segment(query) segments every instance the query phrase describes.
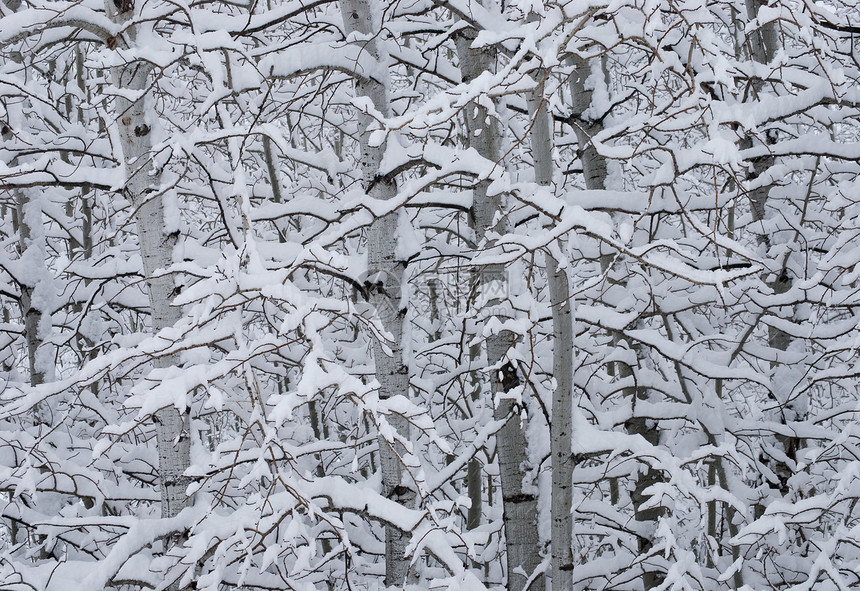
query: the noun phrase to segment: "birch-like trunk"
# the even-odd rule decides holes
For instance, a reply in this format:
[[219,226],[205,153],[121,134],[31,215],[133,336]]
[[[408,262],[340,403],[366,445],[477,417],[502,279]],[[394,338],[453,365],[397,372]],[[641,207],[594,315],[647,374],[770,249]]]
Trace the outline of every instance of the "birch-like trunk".
[[[575,57],[573,74],[570,81],[573,111],[572,118],[578,142],[586,188],[590,190],[606,189],[607,163],[594,147],[591,139],[602,130],[602,125],[584,116],[592,103],[593,85],[586,85],[586,80],[591,76],[605,76],[602,63],[595,58],[591,62]],[[657,521],[663,511],[660,507],[645,509],[641,508],[651,497],[644,492],[659,480],[659,473],[647,467],[636,477],[631,494],[635,521],[646,526],[639,531],[638,550],[640,555],[646,554],[652,547],[650,535],[656,531]],[[658,445],[660,436],[660,430],[643,417],[635,417],[637,402],[648,398],[647,391],[639,386],[625,389],[624,395],[630,397],[633,416],[624,423],[628,434],[641,436],[652,445]],[[643,586],[646,591],[661,585],[664,577],[660,572],[646,570],[643,574]],[[622,380],[633,376],[633,370],[627,363],[617,362],[614,367],[614,373]],[[610,253],[600,257],[604,272],[615,256]],[[622,340],[615,334],[612,345],[617,346]],[[624,289],[625,283],[619,288]]]
[[[35,289],[45,289],[47,285],[39,286],[28,280],[19,284],[21,293],[19,301],[20,311],[24,326],[24,335],[27,346],[30,386],[36,386],[45,382],[46,372],[39,358],[40,349],[43,340],[40,328],[43,324],[43,310],[38,306],[34,306],[33,298]],[[17,221],[17,227],[20,259],[31,258],[39,259],[32,264],[39,264],[41,273],[47,276],[47,269],[45,259],[46,251],[36,253],[37,247],[32,242],[31,224],[37,223],[41,224],[41,208],[36,213],[23,189],[13,189],[12,193],[15,199],[15,213],[12,218]],[[17,520],[8,520],[9,540],[12,546],[19,542],[19,529]],[[17,11],[21,4],[20,0],[5,0],[6,6],[13,12]],[[2,139],[7,141],[11,136],[12,130],[4,125]],[[42,423],[42,409],[37,405],[35,420]],[[40,558],[45,558],[46,554],[44,548],[40,552]],[[13,493],[9,492],[9,501],[13,499]],[[25,266],[29,266],[27,261],[23,261]]]
[[573,367],[574,363],[573,344],[573,318],[568,275],[551,254],[547,254],[546,268],[553,323],[553,374],[556,382],[552,400],[551,430],[552,492],[551,504],[552,578],[554,591],[572,591],[574,565],[572,551],[572,481],[574,464],[571,450],[572,432]]
[[[20,292],[19,305],[24,327],[24,336],[27,348],[29,379],[30,386],[38,386],[53,378],[53,357],[47,349],[46,337],[50,336],[51,326],[50,304],[53,297],[51,291],[53,286],[46,262],[47,250],[42,224],[42,210],[38,201],[31,201],[25,189],[12,189],[16,209],[13,217],[17,225],[19,262],[25,275],[18,277]],[[33,419],[37,425],[47,423],[44,402],[35,407]],[[18,523],[14,520],[9,520],[10,543],[14,546],[18,541]],[[39,554],[41,558],[47,558],[48,551],[43,547]],[[39,543],[44,542],[44,536],[36,536]],[[40,472],[46,472],[45,468],[40,468]]]
[[[465,108],[465,127],[468,138],[468,146],[474,148],[484,158],[494,161],[499,157],[499,131],[494,121],[489,121],[487,110],[474,100]],[[454,39],[459,60],[462,79],[464,83],[470,82],[485,72],[492,71],[495,57],[491,48],[472,49],[471,45],[476,36],[474,29],[462,29]],[[476,248],[482,241],[498,210],[498,201],[487,197],[488,180],[477,183],[473,191],[473,201],[468,222],[474,233]],[[481,466],[477,458],[472,458],[467,467],[467,492],[470,502],[466,525],[468,530],[480,526],[483,509]],[[481,386],[478,376],[471,377],[472,399],[477,402],[480,396]],[[501,279],[505,270],[500,264],[487,270],[486,276]],[[468,351],[473,364],[480,358],[481,344],[473,344]],[[471,279],[472,289],[479,288],[484,274],[474,269]],[[496,359],[487,361],[492,365],[500,361]],[[501,338],[497,335],[491,339]]]
[[[28,275],[20,286],[20,307],[24,325],[24,333],[27,346],[30,385],[35,386],[45,383],[47,358],[42,346],[46,332],[43,323],[45,319],[43,307],[47,303],[49,294],[43,293],[48,286],[39,283],[47,278],[44,245],[35,244],[33,233],[34,225],[41,222],[41,209],[38,203],[33,203],[26,195],[24,190],[15,190],[17,206],[19,241],[19,250],[22,261],[27,266]],[[44,241],[44,236],[39,237]]]
[[[494,410],[495,420],[507,420],[496,436],[496,447],[500,473],[506,546],[507,591],[522,591],[541,562],[539,533],[537,527],[537,496],[525,490],[524,483],[528,463],[527,444],[523,424],[512,400],[502,397]],[[487,120],[487,109],[471,103],[466,110],[466,128],[469,135],[469,145],[485,158],[497,162],[501,158],[499,130],[494,122]],[[472,80],[493,67],[494,55],[491,48],[471,48],[476,33],[469,28],[459,33],[455,40],[464,82]],[[483,241],[487,231],[491,229],[500,206],[499,196],[487,196],[488,182],[480,182],[473,191],[472,222],[477,245]],[[515,334],[505,332],[487,337],[487,364],[494,366],[500,364],[515,341]],[[492,372],[490,385],[493,396],[512,390],[521,384],[514,364],[505,363],[500,370]],[[503,265],[490,265],[481,272],[480,282],[505,281]],[[473,495],[480,491],[480,485],[472,482],[480,475],[469,473],[469,485]],[[541,591],[544,587],[543,577],[539,577],[528,586],[531,591]]]
[[[553,251],[559,245],[550,245],[545,254],[547,279],[553,323],[553,375],[555,382],[552,400],[551,417],[551,448],[552,474],[551,509],[551,562],[553,591],[573,591],[572,521],[572,484],[573,468],[572,445],[573,345],[573,325],[569,280],[566,269],[560,265]],[[541,186],[549,187],[552,183],[552,151],[553,143],[550,120],[543,94],[538,89],[529,99],[529,110],[532,121],[530,140],[536,181]]]
[[[42,384],[46,381],[46,373],[52,372],[48,365],[54,363],[43,347],[43,343],[50,330],[50,315],[44,319],[45,308],[51,301],[53,295],[47,292],[51,287],[50,276],[46,264],[46,246],[42,226],[42,211],[39,203],[30,199],[25,189],[13,189],[12,193],[15,199],[15,219],[17,223],[19,257],[26,276],[18,278],[21,293],[19,302],[24,328],[24,335],[27,347],[30,385],[35,386]],[[5,127],[3,137],[4,141],[11,136],[11,130]]]
[[[384,400],[397,395],[408,397],[409,377],[403,361],[403,325],[405,314],[400,299],[404,263],[397,258],[397,213],[392,213],[374,221],[368,232],[368,268],[370,280],[367,285],[371,302],[380,313],[383,325],[393,339],[388,345],[390,355],[381,342],[374,343],[374,356],[377,379],[380,385],[380,399]],[[386,144],[371,146],[369,141],[374,120],[369,114],[358,113],[358,121],[361,156],[360,164],[364,188],[370,198],[388,200],[397,194],[396,181],[378,175]],[[376,35],[379,31],[374,26],[374,2],[370,0],[341,0],[341,8],[345,32],[349,36],[357,36],[362,48],[378,61],[385,60]],[[407,506],[414,505],[416,493],[402,477],[401,449],[393,447],[381,436],[379,442],[383,495]],[[385,586],[403,586],[410,565],[405,553],[411,535],[391,525],[385,525]],[[373,78],[355,78],[355,95],[369,98],[375,109],[384,116],[390,116],[389,79],[386,67],[381,67]],[[402,437],[408,438],[408,424],[402,417],[388,419]]]
[[[160,186],[160,177],[153,169],[151,159],[152,142],[150,133],[152,126],[145,109],[145,97],[153,67],[148,63],[140,60],[111,68],[112,82],[119,90],[115,104],[117,123],[127,177],[125,192],[135,208],[139,245],[148,292],[151,315],[151,328],[154,334],[175,324],[180,316],[180,311],[170,305],[175,289],[172,277],[164,272],[173,262],[172,253],[178,237],[176,232],[167,233],[161,197],[149,198]],[[189,415],[171,406],[155,412],[161,495],[161,515],[166,518],[173,517],[188,505],[186,490],[190,480],[183,475],[190,464],[190,436]],[[132,19],[134,10],[133,2],[119,2],[123,11],[111,0],[106,0],[106,10],[117,23],[124,24]],[[178,365],[180,361],[178,354],[159,356],[154,362],[155,368],[166,368]],[[134,26],[130,26],[123,35],[134,45],[136,36]]]
[[[749,54],[754,61],[765,65],[773,61],[779,49],[779,39],[775,23],[770,22],[748,36]],[[779,362],[774,362],[775,375],[773,386],[774,395],[781,408],[779,419],[783,424],[790,420],[802,420],[807,404],[805,397],[791,402],[787,400],[788,392],[782,392],[784,386],[791,389],[790,385],[779,383]],[[763,222],[768,218],[767,205],[770,195],[771,185],[759,185],[749,190],[752,217],[755,222]],[[788,259],[787,254],[768,285],[777,294],[785,293],[791,289],[793,282],[787,270]],[[779,481],[780,491],[783,495],[789,493],[788,480],[794,473],[793,467],[777,458],[772,458],[770,464]],[[768,326],[768,346],[785,352],[791,344],[791,336],[775,326]],[[782,446],[785,456],[795,465],[801,442],[800,438],[776,434],[776,438]],[[748,180],[755,181],[765,174],[776,162],[773,156],[754,158]],[[767,5],[759,0],[744,0],[749,21],[757,18],[760,8]],[[758,241],[768,249],[773,245],[768,230],[763,230]],[[766,130],[765,140],[768,145],[776,143],[778,139],[776,130]],[[752,148],[756,141],[749,134],[740,143],[741,149]],[[755,93],[761,92],[764,85],[760,82],[753,85]],[[757,514],[763,513],[764,505],[756,507]]]
[[[571,119],[577,140],[586,188],[590,190],[604,189],[607,173],[607,167],[605,159],[597,152],[592,142],[592,138],[602,130],[602,125],[584,115],[592,105],[593,91],[593,85],[586,89],[586,82],[592,74],[592,62],[578,56],[572,59],[574,69],[569,83],[570,87],[572,108]],[[603,76],[603,64],[595,61],[594,66],[599,70],[599,74]]]

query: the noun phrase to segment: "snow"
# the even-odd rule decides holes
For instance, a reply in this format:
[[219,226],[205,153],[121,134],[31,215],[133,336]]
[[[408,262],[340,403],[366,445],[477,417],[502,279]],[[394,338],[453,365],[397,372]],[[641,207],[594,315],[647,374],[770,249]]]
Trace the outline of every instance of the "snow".
[[[116,3],[85,0],[0,6],[0,396],[0,479],[5,495],[0,530],[0,589],[196,588],[501,590],[516,573],[532,576],[533,591],[638,587],[649,569],[659,589],[849,589],[858,557],[857,318],[860,69],[850,58],[852,7],[837,3],[793,11],[790,6],[698,3],[424,1],[372,8],[370,33],[347,32],[342,12],[367,3],[290,0],[252,7],[148,1],[119,16]],[[575,313],[572,456],[574,568],[571,580],[553,581],[553,501],[553,389],[554,330],[545,261],[550,253],[568,274]],[[500,477],[504,471],[538,500],[522,522],[537,528],[528,569],[505,561],[519,536]],[[370,260],[382,260],[398,282],[403,322],[380,316],[365,278]],[[548,145],[536,145],[527,106],[532,92],[547,102],[552,122]],[[585,62],[586,105],[574,107],[569,80]],[[530,181],[542,154],[552,161],[552,182],[542,187]],[[751,60],[751,46],[773,25],[776,46]],[[469,39],[484,71],[462,75],[469,55],[458,39]],[[506,465],[504,439],[511,430],[524,439]],[[387,587],[385,571],[402,564],[409,575]],[[401,546],[386,541],[386,530],[406,532]],[[467,527],[470,509],[481,507],[477,527]],[[598,156],[583,158],[590,133]]]

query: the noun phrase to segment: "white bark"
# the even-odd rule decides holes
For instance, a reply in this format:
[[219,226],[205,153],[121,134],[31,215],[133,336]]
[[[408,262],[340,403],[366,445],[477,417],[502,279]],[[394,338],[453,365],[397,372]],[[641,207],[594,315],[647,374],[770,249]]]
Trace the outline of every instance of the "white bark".
[[[771,22],[762,26],[759,30],[749,35],[749,48],[752,59],[761,64],[767,64],[773,61],[779,48],[779,39],[775,23]],[[779,383],[778,379],[773,382],[773,392],[781,406],[778,420],[784,424],[788,421],[802,420],[808,403],[805,397],[791,401],[787,400],[787,393],[782,390],[790,390],[792,386]],[[749,190],[749,197],[753,219],[758,222],[762,222],[768,217],[767,204],[770,194],[771,185],[762,185]],[[768,284],[776,294],[785,293],[791,289],[793,281],[788,272],[788,253]],[[781,493],[785,495],[789,492],[788,481],[795,472],[790,464],[773,457],[770,461],[774,472],[779,477]],[[789,334],[773,326],[768,326],[768,346],[781,351],[787,351],[792,340]],[[776,434],[776,438],[782,446],[782,450],[792,463],[796,463],[798,451],[802,444],[800,438]],[[751,181],[757,179],[775,164],[775,160],[771,155],[754,159],[752,170],[748,177]],[[745,0],[748,20],[758,18],[759,9],[767,4],[757,0]],[[759,242],[769,249],[772,244],[771,236],[764,231],[759,237]],[[769,144],[777,143],[777,131],[768,130],[765,134],[765,141]],[[741,142],[741,148],[751,148],[754,144],[754,138],[748,134]],[[761,82],[755,85],[756,93],[761,92],[764,86]],[[765,507],[758,507],[757,511],[762,512]],[[779,363],[773,363],[775,370]]]
[[[16,202],[20,261],[26,269],[27,276],[22,278],[19,284],[20,290],[19,304],[24,326],[24,335],[27,348],[29,380],[31,386],[37,386],[53,379],[53,370],[54,358],[46,348],[45,339],[50,335],[51,323],[50,311],[45,309],[53,294],[48,293],[52,286],[46,260],[47,256],[45,238],[42,226],[42,211],[39,203],[31,201],[24,190],[12,189]],[[35,406],[33,417],[36,424],[44,425],[48,423],[44,402]],[[18,524],[14,520],[9,523],[10,542],[14,545],[18,540]],[[38,551],[41,558],[46,558],[49,554],[47,546]],[[45,537],[40,535],[35,538],[40,543],[44,542]],[[44,472],[46,468],[40,468],[40,472]]]
[[[498,156],[498,147],[499,135],[497,125],[487,119],[487,110],[475,102],[471,102],[465,110],[465,128],[468,135],[468,145],[473,148],[486,159],[495,160]],[[470,82],[484,72],[490,71],[493,66],[494,56],[489,48],[472,49],[471,45],[475,37],[475,31],[471,29],[464,29],[454,38],[460,64],[461,75],[464,82]],[[475,234],[476,246],[482,241],[498,209],[497,200],[488,198],[487,194],[488,182],[484,181],[477,184],[473,191],[473,202],[468,221]],[[483,491],[480,461],[472,457],[467,468],[467,491],[470,501],[466,525],[469,530],[479,527],[483,511]],[[477,401],[480,395],[480,380],[476,375],[471,379],[472,399]],[[469,357],[474,361],[480,357],[481,349],[480,344],[470,346]],[[498,265],[488,270],[488,276],[500,278],[505,269]],[[473,289],[478,287],[483,274],[475,270],[472,274],[472,283]],[[498,363],[499,359],[488,361],[492,364]],[[498,339],[498,335],[489,338]]]
[[[392,353],[387,353],[382,343],[374,343],[374,358],[381,400],[397,395],[409,396],[409,377],[403,361],[402,330],[405,312],[401,307],[399,291],[402,281],[404,263],[396,258],[397,216],[396,212],[375,220],[368,232],[368,269],[372,281],[367,286],[371,302],[381,314],[383,325],[392,337],[392,342],[386,344]],[[376,199],[390,199],[396,195],[397,188],[395,180],[379,177],[379,168],[386,144],[374,148],[369,142],[374,120],[370,115],[359,113],[359,133],[361,148],[361,169],[364,188],[369,196]],[[369,0],[341,0],[341,8],[346,35],[357,35],[364,50],[377,60],[384,59],[375,34],[379,32],[374,25],[373,2]],[[407,506],[413,505],[417,494],[402,477],[401,449],[393,449],[388,442],[380,437],[380,455],[383,495]],[[385,545],[386,561],[385,586],[403,586],[410,565],[405,553],[411,534],[387,524]],[[379,69],[385,73],[384,79],[355,78],[355,94],[369,98],[375,109],[384,116],[390,116],[387,69]],[[390,419],[400,436],[408,437],[408,425],[403,418]]]
[[[33,211],[40,207],[30,201],[23,190],[16,190],[19,239],[19,251],[24,263],[28,268],[28,276],[21,286],[20,307],[24,325],[24,333],[27,346],[30,386],[42,385],[46,380],[46,365],[40,357],[44,357],[43,344],[45,333],[43,325],[45,297],[49,294],[39,294],[38,291],[44,291],[48,286],[30,281],[34,278],[45,278],[47,274],[44,249],[34,242],[30,225],[40,222],[41,210]],[[34,273],[36,264],[39,270]]]
[[[597,71],[597,75],[603,75],[603,65],[596,61],[589,62],[578,58],[574,62],[574,71],[570,83],[573,111],[573,120],[577,123],[575,127],[586,188],[592,190],[605,188],[607,173],[607,165],[605,160],[596,150],[591,142],[591,138],[601,131],[603,125],[583,116],[592,104],[592,87],[586,88],[585,81]],[[659,480],[659,473],[646,467],[636,478],[631,493],[635,520],[641,523],[647,523],[646,532],[656,532],[657,520],[662,513],[661,507],[641,509],[642,505],[650,499],[650,495],[645,495],[645,491]],[[660,433],[656,426],[649,424],[646,418],[635,416],[637,400],[647,400],[647,392],[643,389],[634,387],[627,389],[624,395],[632,397],[631,406],[634,415],[624,425],[629,434],[641,436],[653,445],[658,445]],[[663,582],[663,573],[647,570],[643,574],[643,586],[646,591],[655,588]],[[629,365],[620,362],[615,364],[616,375],[621,379],[631,377],[634,373]],[[638,540],[638,548],[640,555],[648,552],[653,544],[645,535]],[[601,264],[605,269],[614,257],[614,252],[601,256]],[[616,347],[621,339],[616,334],[613,338],[613,343]]]
[[[591,88],[586,89],[586,81],[591,75],[591,62],[576,56],[573,60],[574,69],[570,82],[572,109],[572,119],[578,143],[580,159],[583,167],[583,172],[586,188],[590,190],[599,189],[604,189],[607,172],[606,160],[599,155],[593,145],[591,140],[602,128],[601,124],[583,116],[591,106],[593,93]],[[596,63],[595,65],[602,74],[602,64]]]
[[[553,376],[556,382],[552,400],[551,417],[551,445],[552,477],[551,506],[551,562],[553,591],[571,591],[573,587],[572,522],[572,480],[573,468],[572,447],[573,343],[573,325],[569,279],[565,268],[560,266],[551,248],[546,253],[546,271],[553,322]],[[552,182],[552,136],[549,115],[541,92],[535,91],[529,101],[529,110],[532,118],[531,145],[536,181],[540,186],[550,186]]]
[[[527,445],[524,428],[511,400],[503,397],[494,410],[495,420],[508,419],[495,438],[501,482],[506,545],[507,591],[522,591],[528,580],[540,564],[540,541],[537,525],[537,496],[525,490],[523,484],[528,463]],[[487,110],[477,105],[468,105],[466,115],[466,128],[469,135],[469,144],[484,158],[495,161],[501,157],[499,132],[494,122],[487,122]],[[456,44],[464,81],[469,81],[492,68],[494,56],[491,49],[471,49],[475,31],[466,30],[456,37]],[[480,243],[493,223],[500,206],[499,198],[487,196],[488,182],[481,182],[473,190],[472,221],[476,243]],[[499,364],[516,341],[512,333],[503,333],[487,337],[487,362],[492,366]],[[507,362],[499,372],[493,372],[490,385],[493,395],[511,390],[520,384],[515,366]],[[492,265],[482,272],[482,281],[503,280],[505,270],[502,265]],[[539,577],[528,587],[532,591],[541,591],[544,587],[544,577]],[[470,474],[470,487],[475,486],[472,480],[475,476]]]
[[552,492],[551,505],[552,527],[552,578],[554,591],[571,591],[573,587],[572,523],[572,480],[574,464],[571,451],[572,435],[573,360],[573,323],[568,275],[548,253],[546,268],[553,321],[553,374],[556,382],[552,402],[551,427]]
[[[150,157],[152,142],[144,104],[145,91],[149,84],[151,65],[141,61],[111,68],[114,85],[123,91],[117,96],[115,106],[123,159],[127,174],[125,193],[137,209],[136,217],[139,245],[148,292],[151,314],[151,330],[155,333],[174,325],[180,316],[180,310],[169,305],[174,295],[174,283],[171,276],[163,273],[172,263],[172,253],[178,235],[165,233],[164,207],[160,197],[148,198],[160,184],[159,176],[153,172]],[[189,416],[170,406],[155,413],[161,494],[161,513],[164,518],[173,517],[189,504],[186,491],[189,481],[183,474],[190,464],[190,437]],[[124,12],[119,12],[115,3],[109,0],[105,3],[107,11],[119,24],[128,21],[133,15],[133,5],[121,1]],[[159,357],[154,362],[155,367],[163,368],[179,365],[179,355],[172,354]],[[134,44],[135,28],[127,29],[126,37]],[[140,94],[133,103],[126,96]]]
[[[15,199],[18,239],[18,250],[21,262],[28,272],[19,285],[21,293],[19,302],[28,354],[28,367],[31,386],[36,386],[46,382],[46,372],[50,372],[54,362],[44,350],[43,343],[49,332],[50,324],[50,316],[44,317],[44,309],[51,299],[52,294],[46,292],[51,288],[50,275],[46,266],[46,250],[45,239],[42,229],[42,211],[39,203],[31,201],[24,189],[13,189],[12,193]],[[11,131],[4,127],[3,140],[10,138]]]

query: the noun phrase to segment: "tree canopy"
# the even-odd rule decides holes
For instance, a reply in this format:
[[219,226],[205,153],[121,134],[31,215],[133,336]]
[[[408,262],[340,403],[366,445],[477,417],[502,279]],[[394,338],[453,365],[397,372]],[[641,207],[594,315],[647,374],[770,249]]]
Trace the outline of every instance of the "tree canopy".
[[0,0],[0,588],[12,590],[171,589],[354,590],[386,587],[459,591],[626,590],[846,590],[860,585],[860,452],[858,448],[860,248],[860,12],[852,2],[616,0],[273,0],[244,2],[148,0]]

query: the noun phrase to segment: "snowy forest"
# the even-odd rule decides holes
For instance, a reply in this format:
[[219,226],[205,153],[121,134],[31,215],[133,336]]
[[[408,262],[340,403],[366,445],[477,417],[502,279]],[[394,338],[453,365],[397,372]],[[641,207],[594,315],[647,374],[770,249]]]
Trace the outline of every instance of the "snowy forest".
[[844,591],[860,588],[860,7],[845,0],[0,0],[0,588],[5,591],[200,590],[376,591],[387,588],[429,591]]

